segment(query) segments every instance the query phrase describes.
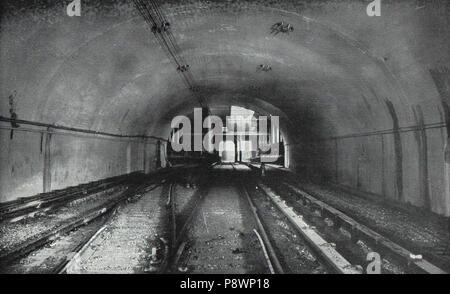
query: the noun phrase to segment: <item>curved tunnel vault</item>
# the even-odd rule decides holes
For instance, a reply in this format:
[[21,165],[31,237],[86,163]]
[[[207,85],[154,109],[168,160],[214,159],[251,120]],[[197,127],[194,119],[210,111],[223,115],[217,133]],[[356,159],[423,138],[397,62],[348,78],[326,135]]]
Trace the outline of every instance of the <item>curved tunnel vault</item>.
[[[366,13],[367,1],[181,1],[165,1],[161,8],[169,22],[184,59],[188,61],[199,92],[212,107],[237,105],[280,116],[288,140],[291,168],[313,180],[329,181],[392,200],[411,204],[449,216],[449,203],[447,133],[449,91],[449,16],[446,1],[434,1],[417,10],[415,1],[384,1],[381,17],[369,17]],[[130,1],[83,1],[81,17],[67,17],[64,3],[53,4],[49,1],[11,1],[4,1],[1,31],[1,87],[0,116],[10,117],[10,99],[14,100],[16,116],[21,119],[124,135],[149,135],[167,138],[171,116],[189,112],[196,104],[193,94],[183,84],[177,72]],[[12,136],[7,123],[2,123],[1,136],[1,202],[39,193],[44,189],[55,189],[133,171],[155,169],[156,140],[98,138],[39,133],[38,127],[25,133],[17,129]],[[295,30],[287,34],[271,34],[270,27],[280,21],[291,24]],[[265,72],[256,70],[260,64],[270,65],[272,70]],[[47,158],[44,149],[47,141],[52,151]],[[50,167],[44,171],[46,159]]]

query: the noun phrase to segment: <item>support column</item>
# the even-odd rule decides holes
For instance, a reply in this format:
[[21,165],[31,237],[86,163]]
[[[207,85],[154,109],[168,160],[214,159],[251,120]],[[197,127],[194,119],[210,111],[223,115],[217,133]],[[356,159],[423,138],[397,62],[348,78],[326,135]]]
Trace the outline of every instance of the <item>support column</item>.
[[386,155],[384,139],[384,135],[380,135],[381,143],[381,148],[382,152],[381,156],[382,160],[381,164],[382,164],[381,172],[382,180],[382,193],[383,197],[387,197],[386,178],[385,174],[386,166],[386,162],[385,164],[386,159]]
[[413,109],[417,124],[420,129],[415,134],[416,141],[418,145],[419,159],[418,157],[419,165],[420,191],[424,201],[424,206],[427,210],[431,210],[431,203],[429,187],[428,162],[428,146],[426,133],[423,113],[421,107],[418,105]]
[[289,146],[286,141],[285,143],[284,141],[284,166],[285,168],[289,168],[289,155],[290,157],[289,150]]
[[389,113],[392,119],[393,125],[394,150],[395,158],[395,172],[396,182],[397,196],[397,200],[401,202],[405,201],[403,193],[403,153],[402,146],[401,135],[399,131],[400,126],[399,125],[399,120],[396,113],[394,106],[391,101],[385,100]]
[[129,142],[127,146],[126,153],[126,173],[131,173],[131,142]]
[[336,137],[335,142],[335,181],[337,185],[339,182],[339,160],[338,155],[339,157],[338,148],[339,148],[338,144],[338,140]]
[[157,169],[161,167],[161,151],[162,153],[161,146],[161,141],[158,140],[156,144],[156,152],[155,157],[156,155],[155,162],[155,169]]
[[143,141],[143,170],[145,174],[149,173],[148,162],[147,145],[147,141],[145,138]]
[[444,215],[448,217],[450,217],[450,137],[447,137],[447,142],[444,148],[445,148],[445,174],[444,179],[445,183],[444,185],[445,189],[444,200]]
[[45,137],[44,156],[44,161],[43,182],[43,193],[51,191],[51,142],[52,134],[50,133],[46,133]]
[[160,151],[161,149],[160,159],[161,163],[161,167],[164,168],[167,166],[167,149],[168,143],[166,142],[161,142]]
[[238,140],[238,136],[236,135],[234,135],[234,161],[239,161],[239,155]]

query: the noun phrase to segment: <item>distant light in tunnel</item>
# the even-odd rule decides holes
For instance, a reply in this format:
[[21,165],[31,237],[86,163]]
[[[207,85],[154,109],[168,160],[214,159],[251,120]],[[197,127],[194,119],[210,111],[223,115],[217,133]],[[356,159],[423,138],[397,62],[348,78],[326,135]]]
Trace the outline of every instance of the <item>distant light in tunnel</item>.
[[[226,117],[226,126],[223,122],[221,117],[213,115],[208,115],[205,119],[202,113],[202,108],[194,108],[194,121],[192,125],[189,117],[181,115],[174,117],[171,123],[172,133],[171,149],[175,152],[204,152],[213,153],[221,150],[221,144],[226,141],[232,142],[241,148],[240,159],[247,160],[258,157],[263,162],[276,162],[280,157],[280,147],[278,146],[280,142],[279,117],[270,115],[270,118],[266,116],[255,117],[255,111],[237,106],[231,106],[230,115]],[[194,130],[191,129],[193,124]]]

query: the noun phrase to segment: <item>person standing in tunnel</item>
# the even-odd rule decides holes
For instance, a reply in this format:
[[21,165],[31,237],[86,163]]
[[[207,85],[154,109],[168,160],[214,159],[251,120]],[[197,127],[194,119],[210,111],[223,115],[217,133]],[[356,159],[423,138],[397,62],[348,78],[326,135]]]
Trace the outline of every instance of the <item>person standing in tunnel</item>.
[[261,165],[261,177],[265,177],[266,173],[266,167],[264,162],[262,162]]

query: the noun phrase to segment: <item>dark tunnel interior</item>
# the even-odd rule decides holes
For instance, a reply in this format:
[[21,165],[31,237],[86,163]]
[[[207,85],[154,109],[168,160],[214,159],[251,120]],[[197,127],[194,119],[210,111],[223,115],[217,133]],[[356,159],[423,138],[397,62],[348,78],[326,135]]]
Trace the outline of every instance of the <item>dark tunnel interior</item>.
[[[163,1],[160,8],[165,14],[181,55],[189,65],[188,71],[195,79],[195,89],[187,89],[171,59],[162,48],[131,1],[83,1],[82,17],[70,17],[65,14],[66,4],[61,1],[24,1],[2,0],[0,48],[1,137],[0,201],[5,202],[79,184],[138,171],[150,172],[167,165],[172,117],[179,115],[192,115],[194,107],[200,107],[196,97],[204,97],[211,115],[226,117],[232,105],[252,110],[262,116],[279,116],[289,169],[311,181],[332,183],[446,216],[450,216],[448,124],[450,41],[448,5],[445,1],[432,1],[420,9],[415,1],[383,1],[382,16],[369,18],[366,13],[367,1],[271,1],[257,0],[235,1]],[[274,33],[270,29],[281,20],[294,28]],[[76,132],[69,128],[87,130],[92,133]]]
[[[450,2],[446,0],[70,0],[4,0],[0,2],[0,222],[0,274],[93,274],[181,274],[173,281],[165,279],[144,280],[151,291],[160,282],[167,289],[220,289],[208,278],[185,280],[186,274],[444,274],[450,272],[450,150],[449,142],[450,62]],[[272,277],[261,279],[226,279],[222,288],[275,288]],[[288,275],[299,289],[305,286],[301,280]]]

